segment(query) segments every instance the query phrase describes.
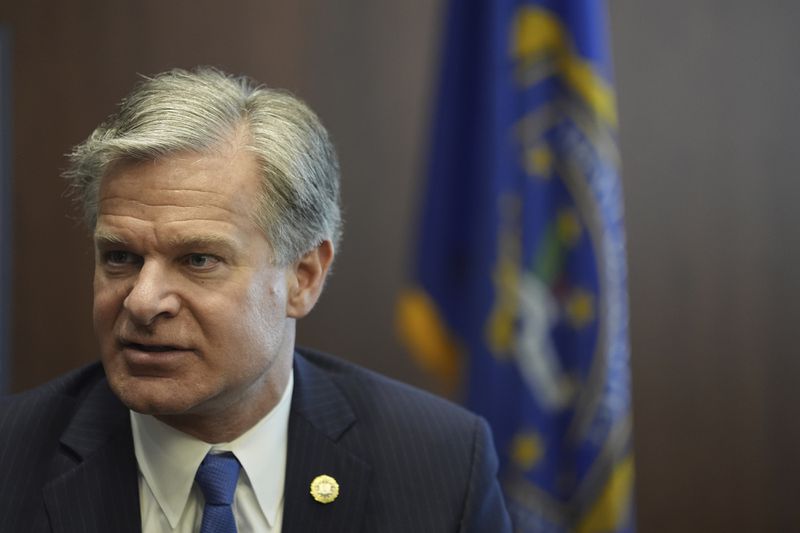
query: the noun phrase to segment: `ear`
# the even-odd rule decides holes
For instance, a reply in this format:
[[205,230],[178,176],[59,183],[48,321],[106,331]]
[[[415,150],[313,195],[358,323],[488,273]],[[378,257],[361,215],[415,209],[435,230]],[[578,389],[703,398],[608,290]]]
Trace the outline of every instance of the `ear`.
[[329,269],[332,263],[334,255],[333,243],[326,239],[315,248],[308,252],[289,267],[290,282],[288,287],[287,316],[291,318],[302,318],[312,310],[320,295]]

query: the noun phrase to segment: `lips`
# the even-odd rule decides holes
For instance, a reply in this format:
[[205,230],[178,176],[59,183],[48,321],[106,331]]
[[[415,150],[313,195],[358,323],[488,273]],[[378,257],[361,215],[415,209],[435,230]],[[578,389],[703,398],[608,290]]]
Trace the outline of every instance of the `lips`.
[[165,339],[152,339],[154,340],[135,339],[120,337],[118,340],[119,347],[126,352],[134,354],[139,354],[151,357],[164,357],[193,351],[193,348],[181,343],[177,344],[169,342]]
[[134,340],[122,338],[118,338],[119,354],[124,362],[127,373],[134,376],[151,378],[156,377],[169,377],[185,365],[188,359],[194,357],[196,353],[192,348],[182,344],[172,344],[163,339],[155,339],[142,342],[143,338]]
[[186,350],[186,348],[173,345],[163,344],[145,344],[126,341],[122,341],[121,344],[123,347],[145,352],[161,352],[182,351]]

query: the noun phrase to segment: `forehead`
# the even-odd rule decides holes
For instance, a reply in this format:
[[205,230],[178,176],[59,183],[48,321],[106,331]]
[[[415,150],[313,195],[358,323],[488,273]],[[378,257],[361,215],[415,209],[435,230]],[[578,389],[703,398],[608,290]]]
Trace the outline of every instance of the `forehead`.
[[254,226],[254,216],[260,191],[259,169],[254,154],[244,149],[218,153],[182,153],[156,160],[126,163],[118,166],[102,179],[98,197],[98,214],[97,231],[104,231],[148,226],[152,229],[179,228],[201,224],[212,224],[219,228],[230,225],[237,227]]
[[246,208],[253,207],[260,189],[259,169],[254,155],[245,148],[217,153],[180,153],[149,161],[124,162],[113,168],[101,181],[98,198],[101,214],[104,206],[114,205],[117,201],[134,200],[146,205],[167,207]]

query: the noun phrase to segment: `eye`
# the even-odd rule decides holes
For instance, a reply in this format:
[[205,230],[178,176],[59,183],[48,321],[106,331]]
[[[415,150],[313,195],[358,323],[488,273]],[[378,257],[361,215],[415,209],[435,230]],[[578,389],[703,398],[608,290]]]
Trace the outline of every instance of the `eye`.
[[111,266],[121,266],[135,263],[138,259],[136,255],[129,252],[120,250],[111,250],[103,254],[103,258],[105,263]]
[[207,254],[196,253],[190,254],[185,258],[186,263],[192,268],[202,270],[207,270],[212,268],[220,262],[219,258],[213,255]]

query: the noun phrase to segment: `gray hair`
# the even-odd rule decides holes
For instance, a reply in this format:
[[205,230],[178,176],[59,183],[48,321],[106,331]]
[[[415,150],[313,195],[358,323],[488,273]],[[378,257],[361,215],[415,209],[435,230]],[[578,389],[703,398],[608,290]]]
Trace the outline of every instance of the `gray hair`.
[[341,233],[341,216],[339,204],[339,169],[336,154],[326,131],[315,114],[302,102],[286,92],[257,86],[247,77],[233,77],[213,68],[204,67],[190,71],[174,69],[143,80],[120,104],[119,109],[69,154],[70,166],[64,173],[72,195],[82,207],[87,224],[93,229],[97,223],[98,196],[101,180],[121,162],[155,160],[180,152],[207,152],[231,143],[244,127],[247,132],[247,148],[255,154],[261,170],[262,188],[255,220],[263,229],[273,249],[276,263],[289,264],[325,240],[330,240],[336,247]]

